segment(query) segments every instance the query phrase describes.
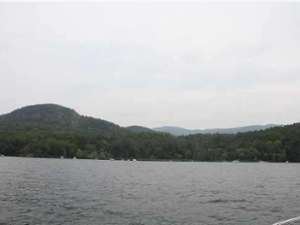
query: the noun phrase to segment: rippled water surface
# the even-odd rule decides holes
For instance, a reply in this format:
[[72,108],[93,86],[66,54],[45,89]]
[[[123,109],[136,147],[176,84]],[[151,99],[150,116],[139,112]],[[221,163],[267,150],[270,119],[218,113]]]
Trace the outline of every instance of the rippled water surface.
[[86,160],[56,159],[38,159],[2,157],[0,161],[0,224],[19,225],[29,224],[74,225],[160,225],[269,225],[279,220],[300,215],[300,164],[272,163],[216,163],[194,162],[137,162]]

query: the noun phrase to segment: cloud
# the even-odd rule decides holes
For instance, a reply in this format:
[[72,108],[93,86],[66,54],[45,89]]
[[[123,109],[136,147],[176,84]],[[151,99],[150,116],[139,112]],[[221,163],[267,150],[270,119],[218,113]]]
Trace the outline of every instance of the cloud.
[[100,117],[124,125],[139,124],[147,126],[172,125],[195,128],[224,127],[263,123],[288,123],[298,121],[300,104],[296,101],[299,97],[300,67],[298,60],[300,56],[300,27],[299,3],[173,3],[154,3],[45,3],[41,4],[21,3],[0,3],[0,111],[4,113],[22,105],[46,102],[54,102],[74,108],[85,114]]

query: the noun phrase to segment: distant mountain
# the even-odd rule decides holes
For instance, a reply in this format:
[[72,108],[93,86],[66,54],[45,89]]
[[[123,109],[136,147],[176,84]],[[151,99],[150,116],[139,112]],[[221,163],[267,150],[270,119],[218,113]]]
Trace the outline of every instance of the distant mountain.
[[263,130],[268,129],[274,127],[280,126],[282,125],[271,124],[267,124],[265,125],[258,125],[246,126],[233,128],[229,128],[209,129],[199,130],[203,133],[212,133],[227,134],[231,134],[242,133],[254,131]]
[[263,130],[281,125],[270,124],[266,124],[268,125],[257,125],[240,127],[232,128],[226,128],[206,129],[187,129],[179,127],[168,126],[153,128],[153,130],[160,132],[168,133],[177,136],[185,135],[198,134],[232,134],[248,132],[253,131]]
[[80,115],[72,109],[67,108],[59,105],[53,104],[41,104],[37,105],[27,106],[16,110],[10,113],[0,116],[0,130],[5,131],[27,130],[34,129],[54,130],[59,131],[79,131],[104,132],[109,132],[121,129],[118,125],[112,123],[107,121],[90,117]]
[[155,132],[155,131],[149,128],[141,126],[130,126],[126,127],[126,129],[132,132],[137,133],[144,133],[147,132],[145,133],[153,132],[151,133]]
[[179,127],[171,126],[164,126],[162,127],[152,128],[154,131],[168,133],[176,136],[185,135],[193,134],[192,130],[187,129]]

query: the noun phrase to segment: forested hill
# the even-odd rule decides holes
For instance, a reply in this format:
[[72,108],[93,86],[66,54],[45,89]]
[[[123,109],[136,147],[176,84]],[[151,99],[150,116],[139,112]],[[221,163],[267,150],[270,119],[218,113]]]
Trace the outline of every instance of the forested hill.
[[90,117],[80,115],[72,109],[67,108],[59,105],[53,104],[43,104],[37,105],[27,106],[16,110],[8,114],[0,116],[0,131],[25,131],[36,129],[47,131],[64,132],[62,131],[68,132],[72,131],[77,132],[90,132],[109,133],[113,131],[119,131],[120,127],[117,125],[107,121]]
[[123,128],[113,123],[103,120],[79,115],[76,111],[54,104],[44,104],[25,107],[4,115],[0,116],[0,154],[10,156],[55,157],[63,156],[67,158],[75,157],[79,158],[106,159],[112,158],[119,159],[129,159],[134,158],[142,160],[186,160],[209,161],[231,161],[235,160],[246,161],[283,161],[300,162],[300,123],[286,126],[270,128],[265,130],[234,134],[200,134],[176,137],[168,134],[156,132],[137,126]]

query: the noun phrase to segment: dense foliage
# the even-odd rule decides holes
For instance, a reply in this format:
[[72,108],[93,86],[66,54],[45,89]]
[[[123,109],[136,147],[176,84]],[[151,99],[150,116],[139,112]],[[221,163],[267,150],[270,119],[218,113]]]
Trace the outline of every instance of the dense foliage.
[[122,128],[109,122],[92,118],[80,116],[72,111],[67,111],[63,113],[58,109],[48,115],[49,109],[45,112],[38,110],[37,114],[31,110],[28,116],[19,112],[10,114],[0,117],[0,154],[11,156],[48,157],[85,158],[98,159],[125,159],[152,160],[186,160],[209,161],[231,161],[235,160],[246,161],[273,161],[280,162],[285,161],[300,162],[300,124],[271,128],[266,130],[235,134],[202,134],[176,137],[168,134],[153,132],[152,133],[135,126],[133,130]]
[[170,159],[174,160],[227,161],[237,160],[246,161],[300,161],[300,125],[296,124],[284,127],[273,128],[263,131],[235,134],[237,135],[223,135],[219,134],[211,135],[195,135],[176,137],[167,134],[151,133],[141,133],[125,132],[117,134],[108,135],[74,132],[58,132],[37,130],[6,132],[0,132],[0,154],[15,156],[50,157],[58,157],[62,156],[67,157],[109,159],[109,158],[124,159],[130,159],[165,160]]

